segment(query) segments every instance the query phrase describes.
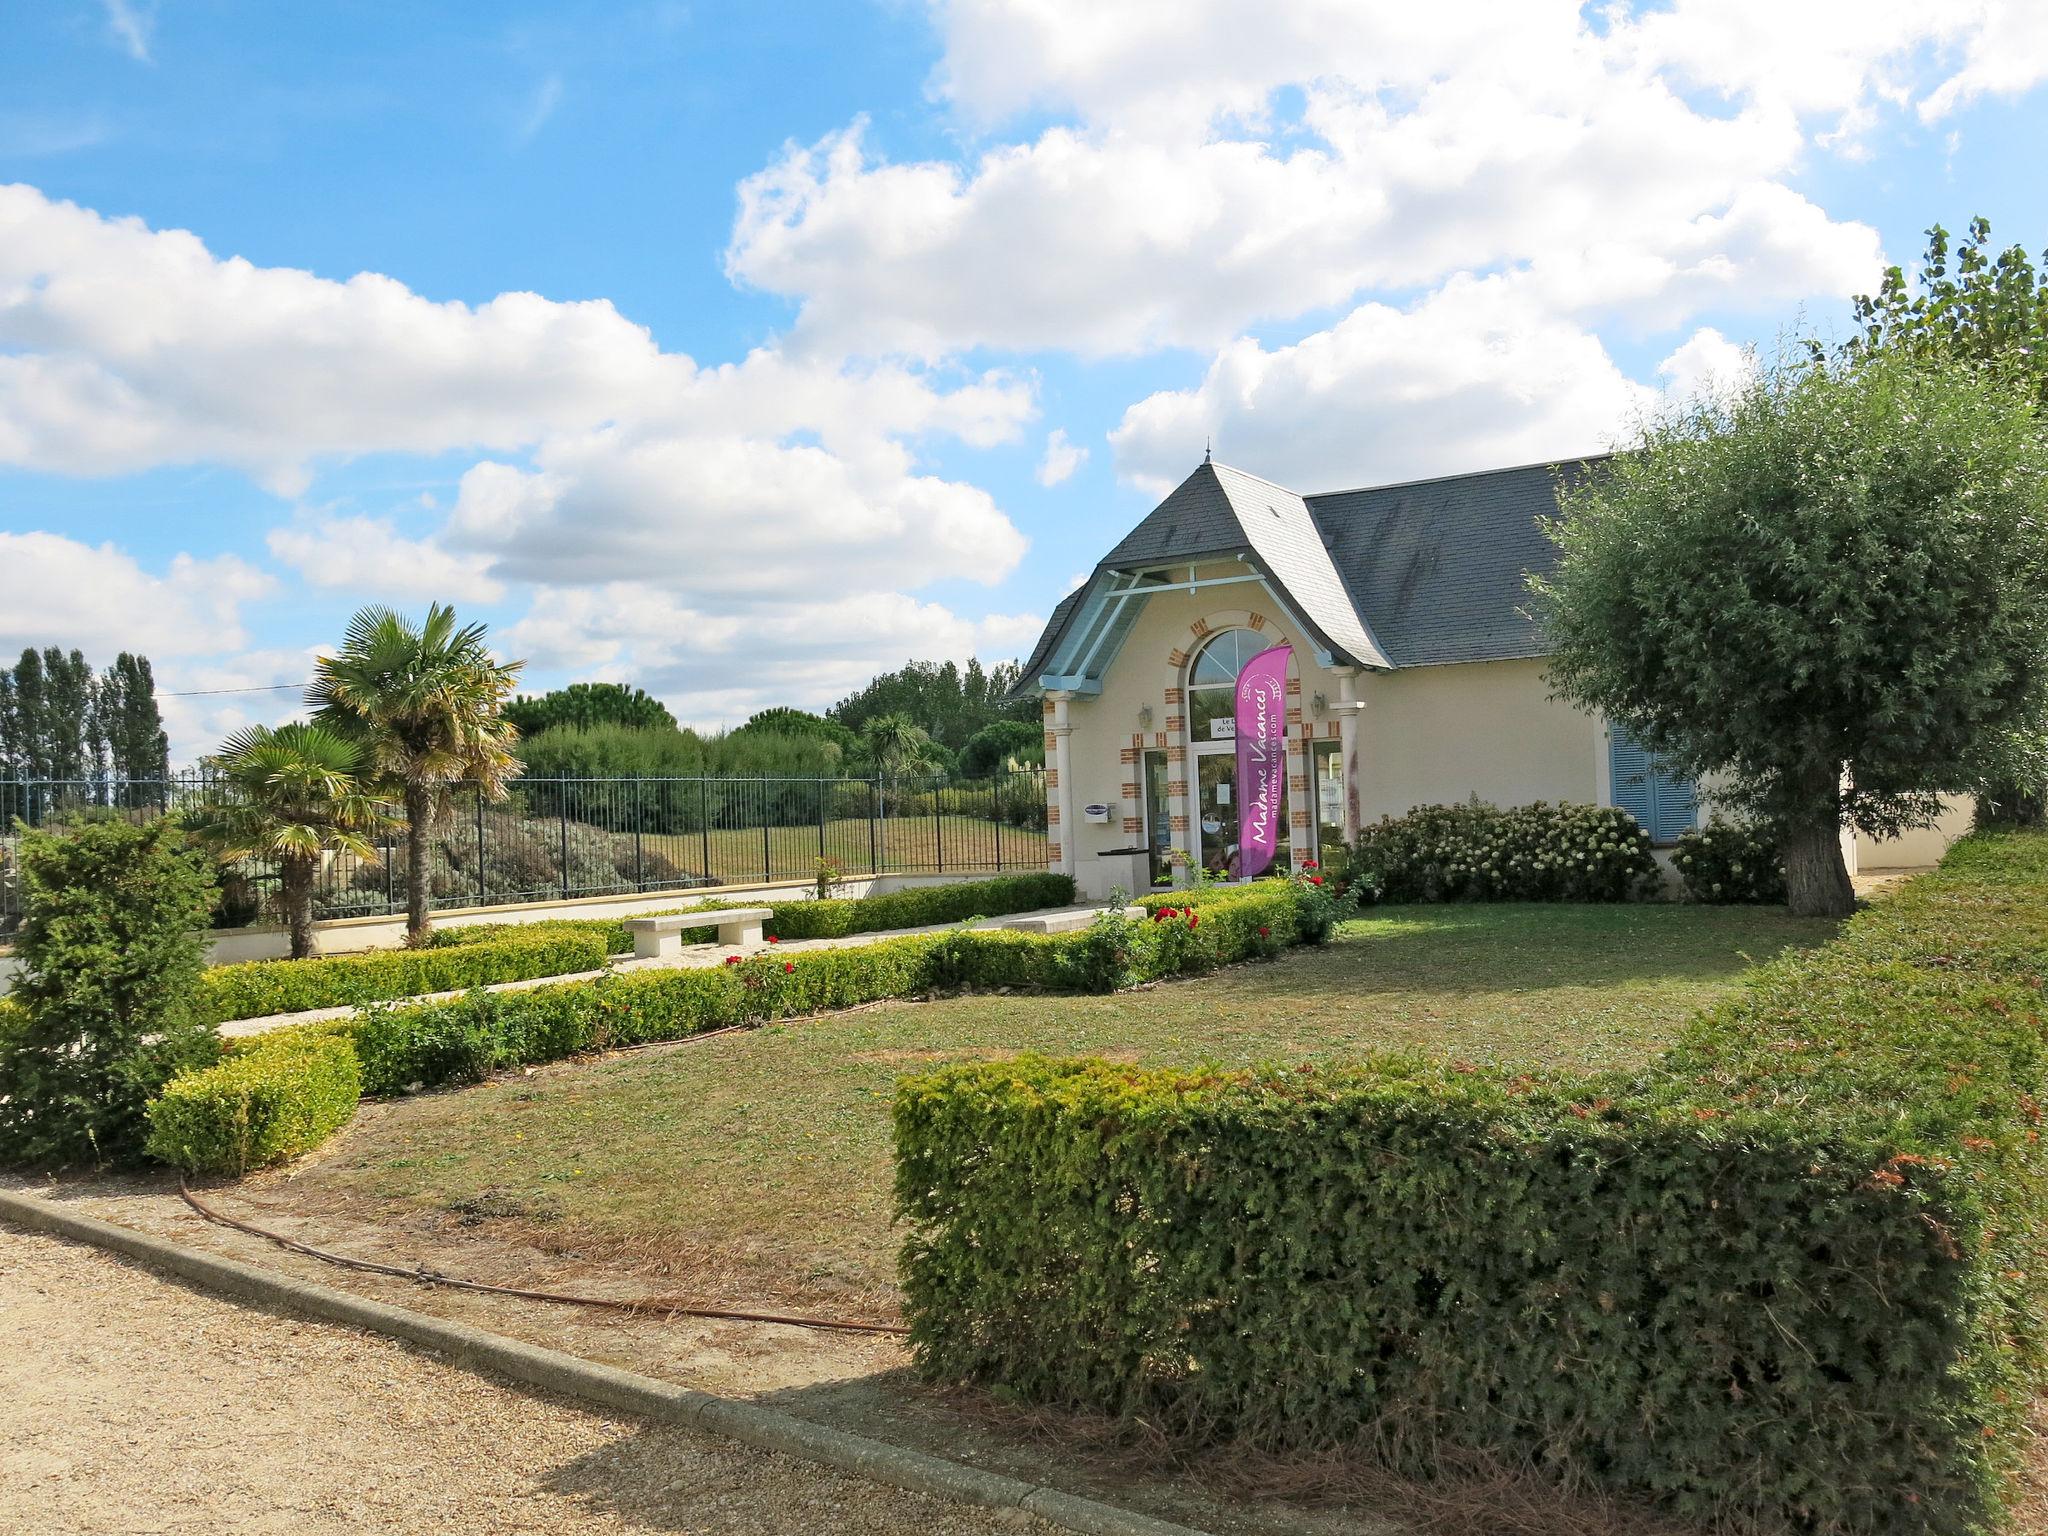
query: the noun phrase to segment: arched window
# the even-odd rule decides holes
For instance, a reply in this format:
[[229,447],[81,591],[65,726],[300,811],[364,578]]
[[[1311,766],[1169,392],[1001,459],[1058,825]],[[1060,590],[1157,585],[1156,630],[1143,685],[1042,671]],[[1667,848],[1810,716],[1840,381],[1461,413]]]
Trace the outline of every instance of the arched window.
[[1235,686],[1245,663],[1272,643],[1249,629],[1227,629],[1210,637],[1192,662],[1188,672],[1187,694],[1190,735],[1195,743],[1233,738],[1235,715]]

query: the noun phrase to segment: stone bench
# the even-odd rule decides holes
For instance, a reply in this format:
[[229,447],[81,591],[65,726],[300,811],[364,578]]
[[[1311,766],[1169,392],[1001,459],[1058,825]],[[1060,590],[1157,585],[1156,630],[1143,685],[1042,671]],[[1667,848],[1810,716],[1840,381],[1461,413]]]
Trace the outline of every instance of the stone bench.
[[[996,926],[1014,931],[1040,935],[1047,935],[1080,931],[1089,927],[1099,915],[1093,909],[1018,917],[1002,922]],[[1124,915],[1131,917],[1143,917],[1144,909],[1133,906],[1124,909]]]
[[759,945],[763,939],[763,924],[774,916],[771,908],[748,907],[626,919],[625,927],[633,937],[635,959],[671,957],[681,954],[681,933],[710,927],[717,930],[719,944],[727,946]]

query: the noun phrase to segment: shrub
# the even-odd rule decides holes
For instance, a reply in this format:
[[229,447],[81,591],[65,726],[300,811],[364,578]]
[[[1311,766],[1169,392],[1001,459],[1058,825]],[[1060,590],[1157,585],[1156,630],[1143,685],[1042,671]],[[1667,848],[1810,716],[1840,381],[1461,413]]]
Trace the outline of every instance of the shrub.
[[1647,895],[1660,879],[1647,834],[1627,812],[1614,808],[1540,802],[1504,810],[1476,801],[1458,805],[1425,807],[1367,826],[1347,853],[1340,875],[1346,884],[1375,891],[1386,901],[1619,901]]
[[1767,829],[1751,823],[1732,823],[1716,818],[1707,826],[1683,833],[1674,850],[1674,862],[1690,899],[1706,903],[1783,904],[1786,899],[1785,874],[1776,836]]
[[224,1021],[405,998],[496,983],[603,969],[611,953],[605,934],[560,925],[513,926],[507,936],[469,945],[371,952],[300,960],[256,961],[213,968],[202,976],[200,991],[204,1011],[211,1020]]
[[1529,1461],[1560,1478],[1653,1497],[1679,1516],[1837,1536],[1961,1536],[1993,1529],[2025,1441],[2028,1405],[2045,1372],[2041,1306],[2048,1294],[2048,1160],[2037,1131],[2048,1059],[2041,935],[2048,913],[2048,836],[1960,842],[1943,868],[1857,916],[1830,947],[1767,965],[1737,998],[1695,1019],[1663,1061],[1636,1073],[1534,1078],[1385,1057],[1346,1067],[1195,1073],[1037,1060],[957,1066],[903,1081],[896,1108],[898,1212],[912,1224],[902,1264],[913,1351],[926,1377],[982,1383],[1037,1403],[1142,1417],[1191,1444],[1223,1437],[1280,1450],[1348,1443],[1416,1475],[1476,1453]]
[[775,904],[772,932],[784,939],[826,938],[873,931],[926,926],[1073,904],[1076,898],[1073,877],[1052,873],[1031,873],[954,884],[917,887],[854,899],[809,900]]
[[361,1073],[355,1048],[346,1032],[314,1026],[272,1033],[232,1048],[217,1065],[175,1077],[149,1105],[146,1150],[159,1159],[193,1173],[235,1175],[311,1151],[351,1119],[361,1097]]
[[148,1100],[178,1070],[211,1063],[219,1047],[194,1002],[203,960],[208,874],[175,827],[160,819],[138,826],[119,820],[97,820],[60,833],[29,832],[18,850],[25,913],[15,946],[22,968],[12,997],[18,1009],[0,1047],[0,1160],[33,1163],[106,1162],[139,1150]]

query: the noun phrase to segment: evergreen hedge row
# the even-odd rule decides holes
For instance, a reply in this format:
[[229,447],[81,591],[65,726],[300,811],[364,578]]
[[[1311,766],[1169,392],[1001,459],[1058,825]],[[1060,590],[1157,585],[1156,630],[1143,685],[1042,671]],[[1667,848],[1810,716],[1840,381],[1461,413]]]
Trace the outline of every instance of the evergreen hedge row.
[[1631,1074],[1533,1077],[1390,1057],[1343,1068],[1191,1073],[1040,1059],[957,1066],[904,1081],[896,1108],[898,1210],[912,1225],[902,1267],[915,1357],[928,1378],[978,1382],[1034,1402],[1145,1418],[1192,1443],[1231,1438],[1282,1451],[1344,1442],[1417,1475],[1472,1451],[1649,1499],[1682,1516],[1809,1534],[1978,1533],[1999,1529],[2043,1371],[2048,1187],[2039,1096],[2048,1077],[2048,835],[1966,839],[1941,867],[1855,917],[1832,945],[1766,965],[1735,999],[1696,1018],[1660,1062]]
[[[199,1171],[239,1170],[304,1152],[348,1118],[344,1113],[307,1142],[275,1077],[288,1077],[297,1061],[325,1070],[331,1042],[342,1041],[357,1067],[361,1094],[383,1097],[443,1084],[478,1081],[493,1070],[897,998],[1005,988],[1053,993],[1099,992],[1278,952],[1285,944],[1317,941],[1328,934],[1319,894],[1281,886],[1204,907],[1200,920],[1106,921],[1076,933],[1045,936],[998,930],[967,930],[884,939],[865,945],[779,954],[771,951],[716,967],[646,969],[510,992],[476,991],[441,1003],[369,1006],[349,1019],[287,1027],[255,1038],[214,1071],[177,1079],[158,1101],[167,1125],[150,1149],[162,1159]],[[260,1068],[249,1063],[260,1047],[277,1055]],[[248,1126],[281,1126],[258,1136]],[[304,1090],[325,1106],[326,1092]]]
[[304,1026],[231,1044],[219,1064],[172,1079],[149,1105],[145,1150],[152,1156],[193,1172],[234,1175],[313,1150],[353,1117],[362,1094],[361,1067],[347,1031],[330,1026]]
[[[1036,872],[851,898],[802,899],[768,904],[773,915],[763,931],[780,939],[830,938],[901,928],[920,927],[1071,905],[1077,900],[1072,876]],[[491,942],[532,930],[598,935],[613,954],[633,948],[626,917],[594,919],[550,919],[524,924],[513,923],[468,925],[435,930],[432,942],[437,947],[461,947]],[[755,904],[743,894],[634,916],[666,915]],[[713,942],[717,931],[711,927],[683,932],[683,943]]]
[[551,925],[540,932],[515,931],[489,941],[448,948],[385,950],[296,960],[282,959],[247,962],[209,968],[199,979],[199,1005],[208,1019],[223,1022],[330,1007],[357,1005],[511,981],[600,970],[607,964],[610,952],[604,934]]

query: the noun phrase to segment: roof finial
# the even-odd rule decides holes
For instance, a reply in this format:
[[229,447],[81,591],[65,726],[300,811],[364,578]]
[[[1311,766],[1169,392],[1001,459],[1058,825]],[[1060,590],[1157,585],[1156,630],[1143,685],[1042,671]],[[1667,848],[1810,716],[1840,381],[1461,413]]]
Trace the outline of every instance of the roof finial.
[[1207,465],[1212,462],[1210,438],[1205,434],[1205,446],[1203,463]]

